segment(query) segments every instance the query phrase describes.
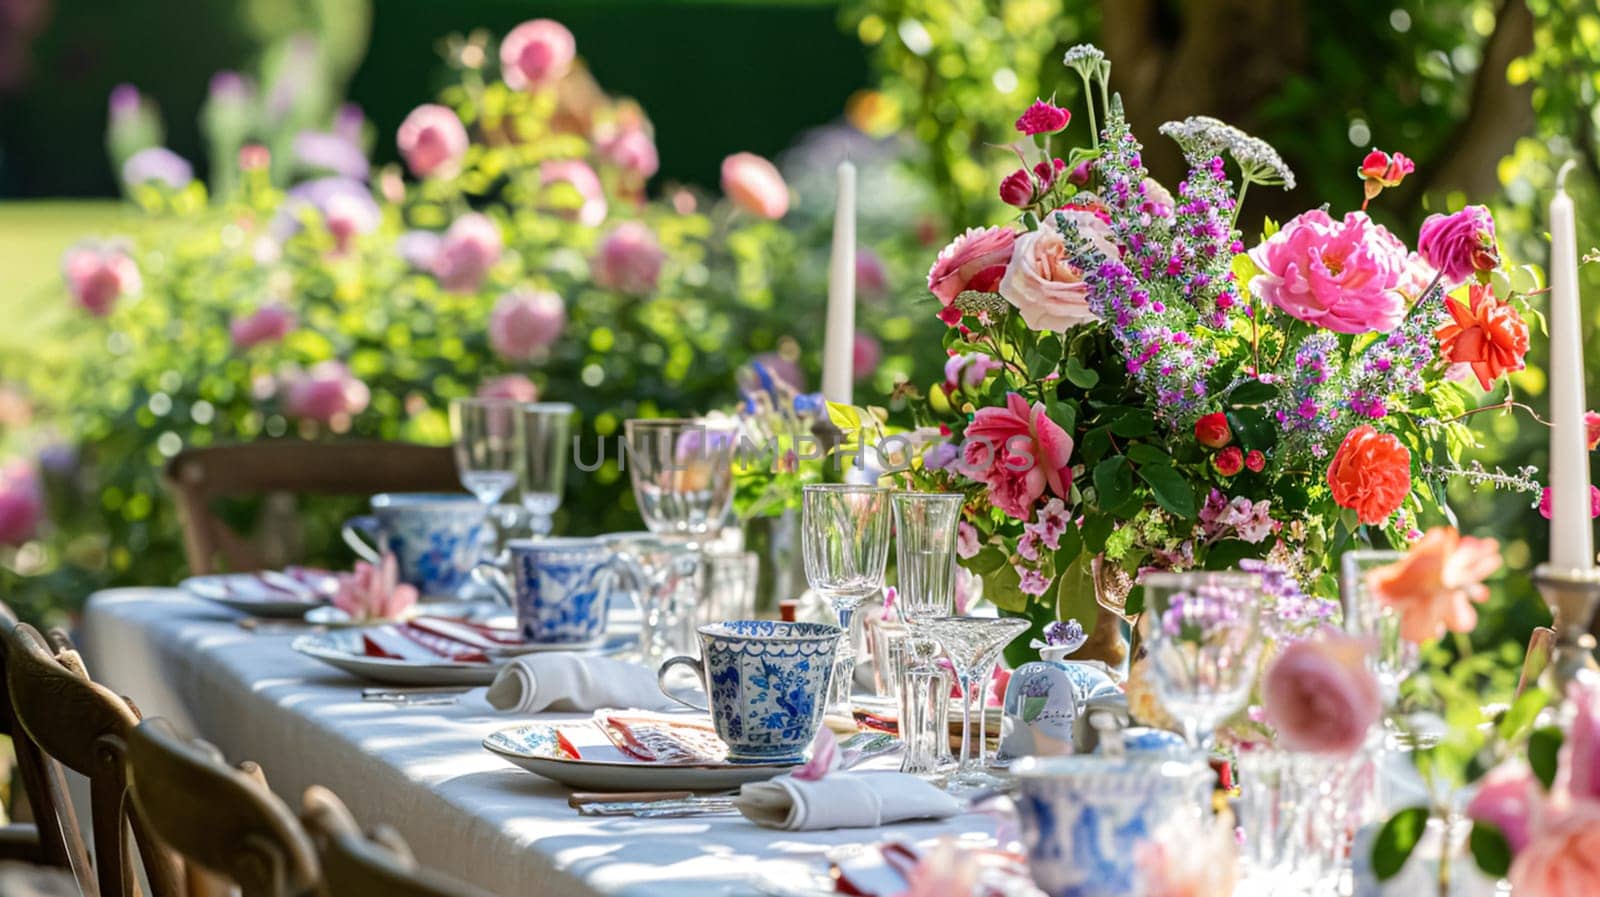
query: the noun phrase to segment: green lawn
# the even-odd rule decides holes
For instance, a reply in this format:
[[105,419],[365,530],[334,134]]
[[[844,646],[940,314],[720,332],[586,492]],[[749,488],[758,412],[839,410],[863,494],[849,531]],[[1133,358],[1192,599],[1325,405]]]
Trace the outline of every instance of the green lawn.
[[60,261],[64,249],[85,237],[112,236],[127,226],[133,213],[117,200],[57,200],[51,201],[0,202],[0,352],[31,347],[50,335],[70,309],[62,285]]

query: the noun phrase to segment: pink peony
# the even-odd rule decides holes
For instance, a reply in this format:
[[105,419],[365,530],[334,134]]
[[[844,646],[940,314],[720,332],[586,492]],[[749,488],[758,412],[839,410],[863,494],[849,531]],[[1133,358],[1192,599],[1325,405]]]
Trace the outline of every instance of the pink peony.
[[471,212],[457,218],[445,234],[431,262],[432,271],[442,287],[450,292],[470,293],[480,289],[488,272],[500,257],[503,247],[500,230],[493,220],[481,213]]
[[139,270],[130,256],[120,248],[79,246],[66,250],[62,263],[64,276],[73,299],[93,316],[102,317],[109,315],[118,299],[122,296],[136,294],[143,286]]
[[627,221],[618,225],[601,240],[592,267],[594,282],[601,287],[639,296],[650,294],[656,287],[665,255],[654,234],[647,225],[639,221]]
[[230,335],[234,348],[244,350],[260,344],[280,341],[296,326],[297,320],[295,313],[281,302],[268,302],[249,315],[234,319],[230,324]]
[[1036,403],[1030,408],[1024,398],[1016,393],[1008,393],[1006,407],[986,407],[978,409],[965,431],[962,471],[966,476],[989,485],[991,503],[1013,518],[1026,521],[1032,518],[1032,507],[1047,489],[1062,499],[1068,498],[1071,481],[1069,461],[1074,445],[1072,438],[1057,424],[1046,416],[1044,403]]
[[580,160],[559,160],[545,163],[540,168],[541,187],[545,190],[550,209],[570,220],[574,220],[588,227],[598,227],[605,220],[608,209],[605,193],[599,177],[588,164]]
[[356,621],[397,619],[417,603],[418,592],[414,585],[399,583],[398,563],[394,554],[385,551],[378,566],[357,560],[353,573],[338,575],[338,588],[332,600],[335,607],[343,611]]
[[748,152],[741,152],[725,157],[721,167],[721,184],[724,194],[739,208],[764,218],[775,220],[783,217],[787,212],[790,200],[788,187],[778,169],[769,160]]
[[[1069,258],[1064,238],[1054,227],[1055,215],[1050,215],[1039,229],[1017,237],[1014,254],[999,285],[1000,294],[1018,310],[1026,324],[1035,331],[1059,332],[1097,319],[1087,304],[1089,286],[1084,281],[1084,274]],[[1078,232],[1096,249],[1109,258],[1120,257],[1108,225],[1091,211],[1068,208],[1059,214],[1077,222]]]
[[488,378],[481,383],[476,393],[477,398],[504,399],[526,403],[536,402],[538,397],[537,387],[531,379],[521,374],[509,374]]
[[282,397],[283,412],[291,417],[331,424],[336,418],[357,414],[366,408],[370,400],[370,391],[364,383],[352,376],[344,364],[334,361],[326,361],[316,365],[308,371],[297,371],[288,376],[283,384]]
[[[1538,507],[1541,516],[1545,519],[1552,519],[1552,498],[1553,492],[1551,488],[1547,487],[1542,490]],[[1591,518],[1600,518],[1600,486],[1591,485],[1590,489],[1591,507]]]
[[1071,118],[1070,111],[1055,106],[1051,103],[1043,100],[1037,100],[1019,118],[1015,124],[1017,130],[1024,135],[1053,134],[1066,128]]
[[878,340],[870,334],[859,330],[854,335],[852,346],[852,358],[853,376],[858,381],[868,379],[876,372],[882,357],[882,347]]
[[1310,210],[1291,220],[1277,233],[1250,251],[1250,258],[1261,271],[1249,284],[1257,296],[1296,318],[1339,333],[1387,332],[1399,324],[1405,312],[1405,300],[1398,290],[1408,262],[1406,248],[1382,226],[1373,223],[1363,212],[1349,212],[1340,223],[1321,210]]
[[561,79],[570,70],[575,58],[575,39],[566,27],[551,19],[536,19],[521,24],[508,33],[502,41],[499,52],[503,77],[507,85],[518,90],[531,90]]
[[1600,802],[1580,799],[1565,807],[1545,807],[1536,816],[1528,843],[1514,858],[1508,876],[1512,893],[1518,897],[1592,897],[1600,887]]
[[950,306],[962,291],[995,292],[1013,257],[1017,236],[1012,229],[997,226],[985,229],[971,228],[951,242],[938,256],[928,275],[928,288],[946,307]]
[[489,339],[491,347],[496,354],[510,361],[528,361],[554,343],[564,329],[566,317],[563,301],[555,293],[524,288],[505,293],[496,304],[489,323]]
[[44,506],[42,492],[34,470],[19,459],[0,468],[0,545],[19,546],[34,536],[43,517]]
[[1479,784],[1475,795],[1466,808],[1468,818],[1493,825],[1505,836],[1514,855],[1528,843],[1530,820],[1542,795],[1542,788],[1525,762],[1517,760],[1503,763],[1488,773]]
[[1499,265],[1494,220],[1488,208],[1474,204],[1449,215],[1437,214],[1429,216],[1422,225],[1418,240],[1418,253],[1431,265],[1442,272],[1447,287],[1454,287],[1474,277],[1475,273],[1491,271]]
[[1569,686],[1568,698],[1578,711],[1564,741],[1555,788],[1575,800],[1600,801],[1600,686],[1590,683],[1576,682]]
[[635,127],[624,130],[609,139],[600,142],[598,147],[602,157],[627,173],[642,180],[652,177],[659,169],[659,158],[657,149],[651,137],[644,130]]
[[1290,750],[1345,755],[1353,754],[1364,742],[1369,728],[1378,721],[1383,708],[1378,683],[1366,664],[1367,643],[1325,628],[1318,638],[1296,642],[1283,649],[1268,668],[1261,683],[1266,722],[1276,729],[1279,741]]
[[399,151],[413,175],[420,178],[435,176],[449,178],[460,172],[461,164],[469,145],[467,132],[454,111],[439,104],[424,104],[411,111],[399,127],[396,138]]
[[869,247],[861,246],[857,248],[855,267],[856,286],[858,294],[864,297],[876,297],[884,295],[888,290],[888,276],[881,258]]

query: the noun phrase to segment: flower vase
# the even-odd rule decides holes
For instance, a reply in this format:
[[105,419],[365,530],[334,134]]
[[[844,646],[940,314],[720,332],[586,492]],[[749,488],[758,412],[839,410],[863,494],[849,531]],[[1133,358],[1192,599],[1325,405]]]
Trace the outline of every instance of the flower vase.
[[1004,697],[999,759],[1006,761],[1027,756],[1053,756],[1073,753],[1083,746],[1075,744],[1078,721],[1092,700],[1121,694],[1111,677],[1098,663],[1065,660],[1070,648],[1059,646],[1041,648],[1041,659],[1019,666],[1010,677]]
[[803,581],[798,538],[799,514],[794,510],[786,509],[777,515],[751,518],[744,522],[744,540],[746,549],[756,553],[761,559],[754,603],[757,618],[776,617],[780,599],[796,597],[801,590],[795,584]]

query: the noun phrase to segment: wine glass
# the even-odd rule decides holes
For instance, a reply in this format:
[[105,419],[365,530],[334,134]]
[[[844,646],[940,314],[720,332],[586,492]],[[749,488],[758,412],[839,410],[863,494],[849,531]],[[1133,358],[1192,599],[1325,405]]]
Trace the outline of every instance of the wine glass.
[[[701,559],[686,539],[647,532],[615,533],[605,537],[608,546],[628,573],[640,612],[639,650],[642,662],[653,669],[670,656],[691,652],[697,642],[692,633],[693,626],[681,625],[685,615],[680,605],[698,586]],[[691,614],[686,616],[692,625],[693,618]],[[684,628],[691,633],[686,637],[683,633]]]
[[901,738],[905,745],[901,771],[917,774],[935,773],[944,765],[948,750],[948,721],[945,713],[950,691],[947,675],[934,664],[940,645],[923,626],[928,620],[953,614],[957,572],[957,541],[964,496],[957,493],[895,492],[891,498],[896,532],[897,571],[897,606],[906,627],[897,706]]
[[1367,661],[1379,683],[1385,709],[1391,708],[1397,701],[1400,682],[1416,671],[1420,663],[1418,647],[1400,636],[1400,616],[1379,599],[1368,586],[1368,575],[1374,570],[1397,562],[1405,556],[1401,551],[1355,550],[1346,552],[1341,559],[1340,591],[1346,632],[1354,636],[1369,639],[1375,647]]
[[622,461],[628,468],[639,510],[647,528],[654,533],[713,534],[721,525],[731,506],[733,491],[733,457],[737,436],[737,422],[732,420],[688,419],[631,419],[624,422],[625,454]]
[[[483,505],[485,519],[490,520],[501,499],[518,482],[525,436],[520,403],[510,399],[488,398],[457,398],[449,403],[449,417],[458,475],[462,484]],[[497,522],[502,530],[514,522],[503,517]]]
[[1150,573],[1141,578],[1146,598],[1141,630],[1148,655],[1153,689],[1165,708],[1182,723],[1189,746],[1209,753],[1216,724],[1244,706],[1254,682],[1262,644],[1258,629],[1261,583],[1259,575],[1234,572],[1197,571],[1181,573]]
[[[920,625],[940,643],[954,668],[963,695],[961,750],[958,767],[947,783],[947,790],[959,794],[988,790],[1000,783],[988,770],[984,700],[989,683],[1003,649],[1032,625],[1026,618],[1003,617],[946,616],[925,620]],[[975,710],[979,716],[975,751],[972,716]]]
[[890,533],[889,490],[881,487],[855,484],[816,484],[803,486],[802,509],[802,550],[808,584],[828,600],[844,632],[834,660],[829,709],[849,717],[855,660],[856,610],[865,599],[882,592]]
[[556,402],[523,403],[521,410],[524,439],[521,501],[530,518],[530,527],[535,535],[548,535],[552,528],[553,513],[562,505],[565,476],[569,454],[569,436],[574,406],[568,403]]

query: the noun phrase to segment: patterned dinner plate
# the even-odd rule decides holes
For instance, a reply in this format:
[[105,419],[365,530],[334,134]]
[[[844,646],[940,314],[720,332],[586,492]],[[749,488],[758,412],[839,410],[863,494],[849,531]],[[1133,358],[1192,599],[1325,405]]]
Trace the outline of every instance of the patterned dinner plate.
[[603,792],[674,790],[718,791],[734,789],[747,782],[763,781],[792,770],[796,764],[665,764],[623,759],[607,760],[571,759],[560,746],[555,725],[534,723],[516,726],[495,732],[483,740],[484,748],[519,767],[575,789]]
[[259,618],[297,618],[330,600],[337,587],[337,580],[330,575],[313,574],[308,571],[296,575],[275,571],[262,571],[255,573],[236,573],[195,576],[184,579],[179,585],[182,590],[195,596]]
[[[299,636],[291,644],[292,649],[360,678],[384,684],[424,686],[473,686],[491,684],[501,665],[511,660],[509,656],[492,658],[489,663],[449,661],[445,659],[423,662],[371,656],[365,653],[361,629],[342,629]],[[618,636],[603,643],[582,649],[590,652],[610,654],[626,650],[636,641],[632,636]]]

